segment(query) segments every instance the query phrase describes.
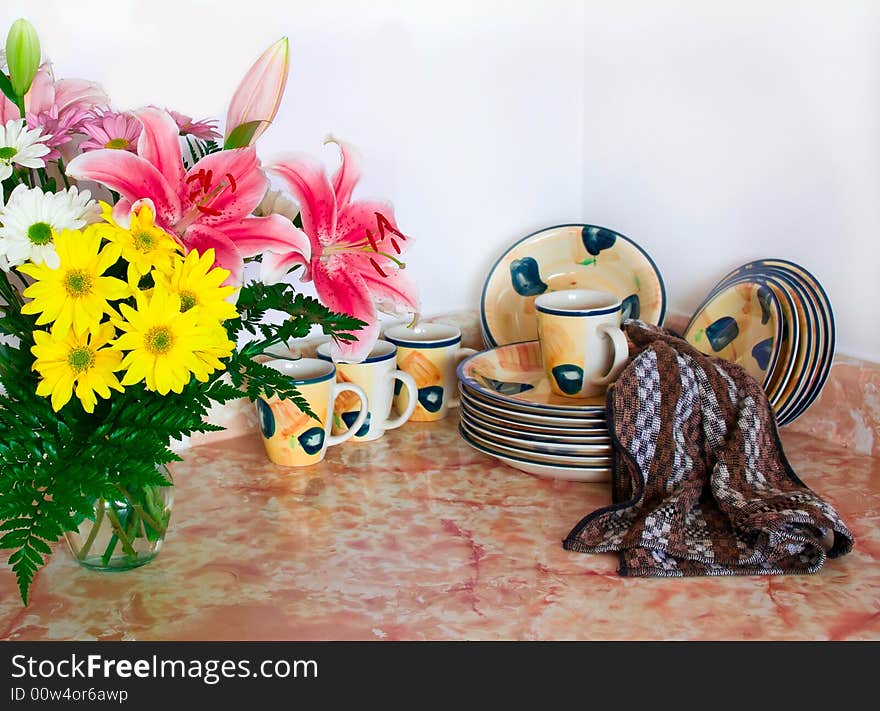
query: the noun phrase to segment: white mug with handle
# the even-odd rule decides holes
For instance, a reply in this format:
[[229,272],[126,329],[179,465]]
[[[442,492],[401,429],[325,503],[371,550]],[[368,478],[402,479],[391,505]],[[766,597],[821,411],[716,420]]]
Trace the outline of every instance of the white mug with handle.
[[[369,404],[369,412],[361,427],[354,432],[353,441],[365,442],[380,438],[387,431],[400,427],[409,420],[417,405],[417,387],[412,377],[397,368],[397,346],[387,341],[379,340],[365,359],[359,363],[336,362],[337,381],[357,384],[366,394]],[[351,429],[359,411],[356,394],[340,396],[335,402],[333,432],[341,432]],[[394,392],[402,388],[408,393],[408,403],[402,412],[395,417],[391,417]],[[330,362],[331,343],[323,343],[317,347],[317,357]]]

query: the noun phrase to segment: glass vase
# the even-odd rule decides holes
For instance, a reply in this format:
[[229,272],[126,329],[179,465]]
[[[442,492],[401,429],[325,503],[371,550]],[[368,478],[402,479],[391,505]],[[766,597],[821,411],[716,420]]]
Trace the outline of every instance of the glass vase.
[[[148,486],[131,490],[119,489],[119,495],[109,499],[95,499],[93,513],[81,521],[77,530],[66,532],[66,540],[75,559],[86,568],[104,571],[130,570],[146,564],[158,555],[165,537],[170,518],[173,499],[173,485],[165,486]],[[165,466],[157,466],[169,483],[173,484],[172,476]]]

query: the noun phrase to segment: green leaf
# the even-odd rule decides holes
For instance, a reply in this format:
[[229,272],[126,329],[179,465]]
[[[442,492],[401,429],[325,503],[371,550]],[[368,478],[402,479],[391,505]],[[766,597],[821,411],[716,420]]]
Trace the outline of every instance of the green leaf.
[[19,101],[19,97],[15,92],[8,76],[2,72],[0,72],[0,91],[11,101],[17,105]]
[[260,125],[267,122],[260,120],[254,120],[240,125],[231,131],[224,144],[224,150],[246,147],[249,146],[256,132]]

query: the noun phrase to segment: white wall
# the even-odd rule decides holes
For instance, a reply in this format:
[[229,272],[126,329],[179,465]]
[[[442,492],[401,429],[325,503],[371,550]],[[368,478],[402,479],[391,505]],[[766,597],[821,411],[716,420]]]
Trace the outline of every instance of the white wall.
[[102,82],[121,109],[156,102],[196,115],[222,115],[241,74],[262,49],[283,33],[291,38],[293,61],[287,95],[277,121],[259,144],[264,161],[286,150],[303,150],[336,158],[320,141],[330,132],[360,145],[368,171],[360,194],[393,199],[401,227],[417,238],[408,264],[421,284],[425,312],[475,306],[486,269],[510,241],[546,225],[581,220],[613,227],[644,244],[663,270],[673,310],[691,310],[719,276],[748,259],[772,255],[799,260],[825,282],[837,312],[841,351],[880,360],[880,320],[870,309],[880,278],[876,247],[880,196],[880,2],[578,2],[574,0],[401,2],[229,0],[170,1],[6,0],[0,8],[0,28],[22,14],[35,23],[59,75],[92,77]]
[[656,258],[666,279],[673,306],[689,311],[725,272],[749,259],[774,256],[802,263],[823,282],[835,307],[840,351],[880,361],[880,318],[875,308],[880,292],[880,261],[877,250],[880,222],[880,3],[876,2],[636,2],[591,4],[586,12],[585,103],[584,219],[610,224],[643,243]]

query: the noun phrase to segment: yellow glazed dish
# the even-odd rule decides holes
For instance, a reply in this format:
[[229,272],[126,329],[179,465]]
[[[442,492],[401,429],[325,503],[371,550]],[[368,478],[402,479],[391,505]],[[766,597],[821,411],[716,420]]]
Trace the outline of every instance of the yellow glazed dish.
[[534,300],[539,294],[568,289],[590,289],[610,292],[622,300],[622,319],[638,318],[649,323],[662,325],[666,307],[665,289],[659,270],[644,250],[627,237],[604,227],[581,224],[566,224],[545,229],[526,237],[508,249],[494,265],[484,285],[481,300],[481,324],[485,343],[490,347],[538,339]]
[[782,341],[783,323],[777,298],[772,289],[762,281],[756,281],[736,284],[715,293],[693,317],[684,334],[686,340],[701,352],[719,357],[742,367],[765,388],[770,380],[777,362]]

